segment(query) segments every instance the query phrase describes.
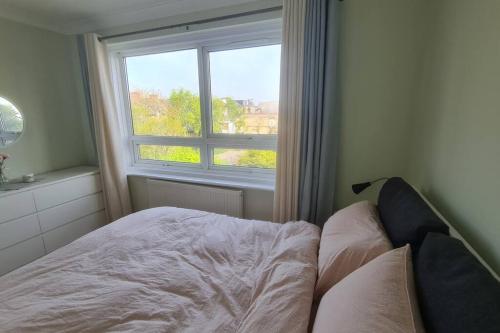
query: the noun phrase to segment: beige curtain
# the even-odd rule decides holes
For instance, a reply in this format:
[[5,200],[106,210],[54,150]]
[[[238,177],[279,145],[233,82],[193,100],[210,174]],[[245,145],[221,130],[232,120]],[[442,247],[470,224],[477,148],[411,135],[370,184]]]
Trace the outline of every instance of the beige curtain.
[[300,163],[300,142],[303,75],[304,40],[306,0],[284,0],[283,9],[283,27],[280,96],[278,142],[278,150],[275,193],[274,198],[274,220],[279,223],[297,219],[298,211],[298,202]]
[[105,43],[99,41],[97,34],[86,34],[84,37],[88,69],[90,94],[92,111],[96,130],[97,144],[101,172],[103,183],[103,191],[105,198],[105,202],[107,213],[111,221],[113,221],[130,213],[131,208],[129,191],[123,158],[123,154],[120,142],[119,118],[113,91],[108,55]]

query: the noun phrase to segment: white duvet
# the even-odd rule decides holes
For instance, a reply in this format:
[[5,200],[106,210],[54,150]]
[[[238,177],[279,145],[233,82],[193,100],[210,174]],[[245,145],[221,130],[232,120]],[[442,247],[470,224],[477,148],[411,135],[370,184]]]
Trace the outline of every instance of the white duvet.
[[131,215],[85,236],[69,245],[0,278],[0,332],[272,332],[305,332],[307,329],[317,268],[317,252],[320,231],[314,226],[304,222],[293,222],[282,224],[243,220],[205,212],[173,208],[156,208]]

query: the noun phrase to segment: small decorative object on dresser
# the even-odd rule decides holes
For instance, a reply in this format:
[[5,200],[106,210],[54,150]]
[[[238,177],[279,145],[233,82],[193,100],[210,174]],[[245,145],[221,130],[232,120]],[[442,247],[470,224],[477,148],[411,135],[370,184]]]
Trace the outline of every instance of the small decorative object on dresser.
[[34,173],[28,173],[30,174],[23,175],[22,180],[25,183],[32,183],[36,181]]
[[0,185],[8,182],[8,180],[5,173],[5,165],[7,158],[8,160],[10,156],[9,155],[0,153]]

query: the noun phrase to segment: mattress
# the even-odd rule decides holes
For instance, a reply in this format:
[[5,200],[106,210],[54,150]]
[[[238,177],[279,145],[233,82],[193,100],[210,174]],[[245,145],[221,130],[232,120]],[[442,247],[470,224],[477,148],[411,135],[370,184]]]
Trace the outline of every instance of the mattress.
[[163,207],[135,213],[95,231],[40,259],[0,278],[0,329],[4,332],[306,332],[316,276],[319,228],[305,222],[291,222],[284,224],[245,220],[200,211]]

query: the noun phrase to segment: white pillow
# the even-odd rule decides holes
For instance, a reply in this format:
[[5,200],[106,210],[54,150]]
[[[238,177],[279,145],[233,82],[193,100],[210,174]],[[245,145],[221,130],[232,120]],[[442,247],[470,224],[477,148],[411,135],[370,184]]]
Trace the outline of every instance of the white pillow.
[[333,286],[349,274],[378,256],[391,250],[393,246],[388,239],[379,219],[377,208],[373,203],[366,201],[362,201],[349,206],[335,213],[324,225],[320,242],[318,262],[318,278],[315,293],[315,299],[317,300]]
[[416,299],[411,259],[411,252],[410,245],[383,254],[352,273],[330,289],[322,298],[316,316],[312,333],[420,333],[424,331]]

